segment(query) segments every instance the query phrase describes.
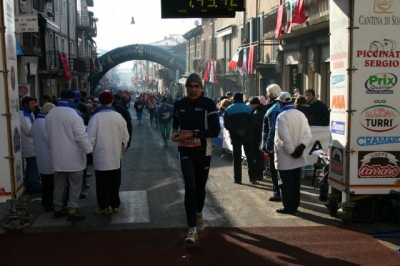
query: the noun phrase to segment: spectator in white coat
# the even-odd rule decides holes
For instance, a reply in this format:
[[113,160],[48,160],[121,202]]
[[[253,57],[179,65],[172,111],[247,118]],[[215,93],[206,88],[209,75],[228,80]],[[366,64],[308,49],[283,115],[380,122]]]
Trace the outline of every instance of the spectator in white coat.
[[35,120],[33,112],[36,106],[36,102],[35,98],[29,96],[25,96],[22,100],[22,109],[20,113],[21,141],[22,156],[26,161],[26,168],[25,172],[24,181],[25,191],[28,193],[36,193],[41,191],[41,187],[39,174],[36,159],[34,147],[33,140],[31,132],[32,125]]
[[123,154],[127,149],[127,145],[130,137],[127,128],[127,124],[124,118],[112,107],[113,99],[113,94],[109,91],[103,91],[99,96],[100,107],[96,111],[89,122],[88,129],[88,133],[89,139],[94,148],[93,153],[93,166],[95,170],[96,184],[96,193],[99,209],[94,211],[94,214],[105,215],[115,213],[119,213],[120,200],[119,195],[119,190],[121,182],[121,168],[120,163]]
[[52,161],[49,144],[45,137],[45,119],[48,113],[51,109],[55,108],[55,105],[51,103],[45,103],[42,108],[41,112],[39,112],[37,118],[33,124],[31,129],[33,140],[36,157],[37,164],[41,179],[42,191],[42,205],[45,209],[46,213],[53,210],[53,202],[54,180],[54,172],[52,164]]
[[300,190],[301,168],[308,164],[306,156],[303,152],[305,148],[309,145],[312,136],[308,121],[304,114],[296,109],[292,101],[290,93],[286,92],[281,92],[276,99],[281,103],[282,111],[278,116],[276,122],[276,129],[274,141],[275,162],[275,166],[279,173],[279,186],[281,194],[281,198],[283,207],[276,209],[277,213],[294,214],[297,210],[300,204]]
[[[53,169],[55,173],[54,182],[54,213],[53,218],[59,218],[67,215],[67,221],[78,221],[84,219],[86,216],[79,212],[79,197],[81,192],[83,171],[86,167],[87,162],[90,166],[92,162],[92,153],[93,149],[86,132],[86,128],[82,119],[75,109],[77,104],[74,104],[75,95],[73,90],[64,88],[61,92],[61,98],[58,102],[56,107],[48,114],[45,120],[45,126],[46,128],[45,135],[50,144],[50,149],[53,161]],[[69,188],[68,211],[63,210],[63,203],[62,201],[64,189],[67,181],[69,182]]]

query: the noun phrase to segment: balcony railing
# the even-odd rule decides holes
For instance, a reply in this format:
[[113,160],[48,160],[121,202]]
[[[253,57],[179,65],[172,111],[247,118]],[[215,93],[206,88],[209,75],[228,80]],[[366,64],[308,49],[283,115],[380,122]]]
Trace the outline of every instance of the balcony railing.
[[88,34],[92,37],[96,37],[97,35],[97,27],[96,23],[97,19],[93,17],[93,12],[87,11],[82,11],[78,12],[78,20],[77,27],[81,29],[87,31]]
[[[310,20],[312,20],[328,14],[329,14],[329,0],[304,0],[304,5],[303,5],[306,15],[310,17]],[[275,9],[269,12],[264,15],[264,34],[275,32],[276,28],[277,16],[277,7]],[[282,25],[285,29],[287,22],[287,15],[288,9],[287,7],[289,3],[286,3],[284,8]],[[297,6],[298,2],[293,2],[293,13]]]
[[29,55],[34,56],[41,56],[41,43],[40,36],[38,32],[31,32],[27,33],[22,33],[22,37],[19,33],[18,36],[21,41],[20,44],[23,51],[24,55],[29,56]]
[[60,55],[58,50],[48,50],[50,51],[46,51],[45,56],[41,58],[40,62],[39,63],[39,69],[48,71],[53,70],[53,71],[62,69],[62,63],[61,65]]

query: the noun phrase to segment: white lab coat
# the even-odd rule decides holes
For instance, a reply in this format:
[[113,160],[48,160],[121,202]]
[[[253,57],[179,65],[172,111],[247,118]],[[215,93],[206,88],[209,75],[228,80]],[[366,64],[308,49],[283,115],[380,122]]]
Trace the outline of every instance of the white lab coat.
[[56,172],[72,172],[81,171],[86,168],[86,154],[92,153],[93,149],[88,139],[85,126],[82,118],[78,114],[74,108],[59,106],[52,109],[47,116],[45,120],[45,129],[46,127],[45,135],[50,144],[50,149],[53,161],[53,170]]
[[[30,157],[34,157],[35,155],[34,146],[31,131],[32,123],[30,118],[24,115],[23,111],[21,109],[20,114],[20,118],[21,138],[21,142],[22,156],[25,158]],[[31,115],[34,120],[34,116],[32,112]]]
[[299,158],[295,158],[291,156],[297,146],[303,144],[307,147],[311,141],[312,135],[307,119],[303,113],[295,109],[284,110],[285,110],[278,115],[276,123],[276,129],[274,141],[275,163],[276,170],[289,170],[299,168],[308,165],[306,154],[304,154]]
[[49,143],[45,137],[45,118],[40,118],[38,117],[33,124],[31,129],[34,146],[36,157],[37,164],[38,168],[40,174],[54,174],[52,162],[52,156],[51,156]]
[[88,133],[89,139],[93,147],[93,166],[95,170],[104,171],[119,169],[125,146],[126,147],[129,140],[129,135],[126,122],[122,116],[118,112],[111,110],[104,110],[97,113],[90,119],[88,127]]

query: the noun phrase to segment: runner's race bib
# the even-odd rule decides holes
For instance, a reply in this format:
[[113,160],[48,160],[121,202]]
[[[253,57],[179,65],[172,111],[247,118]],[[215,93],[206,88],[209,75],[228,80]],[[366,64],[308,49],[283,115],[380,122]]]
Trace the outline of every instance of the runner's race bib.
[[[201,142],[200,138],[187,138],[183,140],[178,142],[178,146],[183,147],[199,147],[201,146]],[[181,131],[180,134],[180,136],[184,136],[184,134],[188,134],[192,132],[190,131]]]
[[201,143],[200,138],[188,138],[183,141],[181,141],[177,144],[181,147],[200,147],[201,145]]

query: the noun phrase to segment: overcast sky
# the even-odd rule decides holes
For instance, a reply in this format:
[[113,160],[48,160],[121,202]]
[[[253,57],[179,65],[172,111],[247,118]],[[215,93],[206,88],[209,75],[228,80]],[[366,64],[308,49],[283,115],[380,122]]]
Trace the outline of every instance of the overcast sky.
[[[97,36],[95,39],[98,49],[110,50],[122,46],[139,43],[147,44],[161,40],[170,34],[182,34],[187,32],[191,29],[195,27],[194,23],[196,19],[161,19],[161,0],[95,0],[94,7],[90,7],[89,10],[94,11],[94,16],[98,18],[97,27]],[[131,20],[133,15],[136,24],[132,25]]]

